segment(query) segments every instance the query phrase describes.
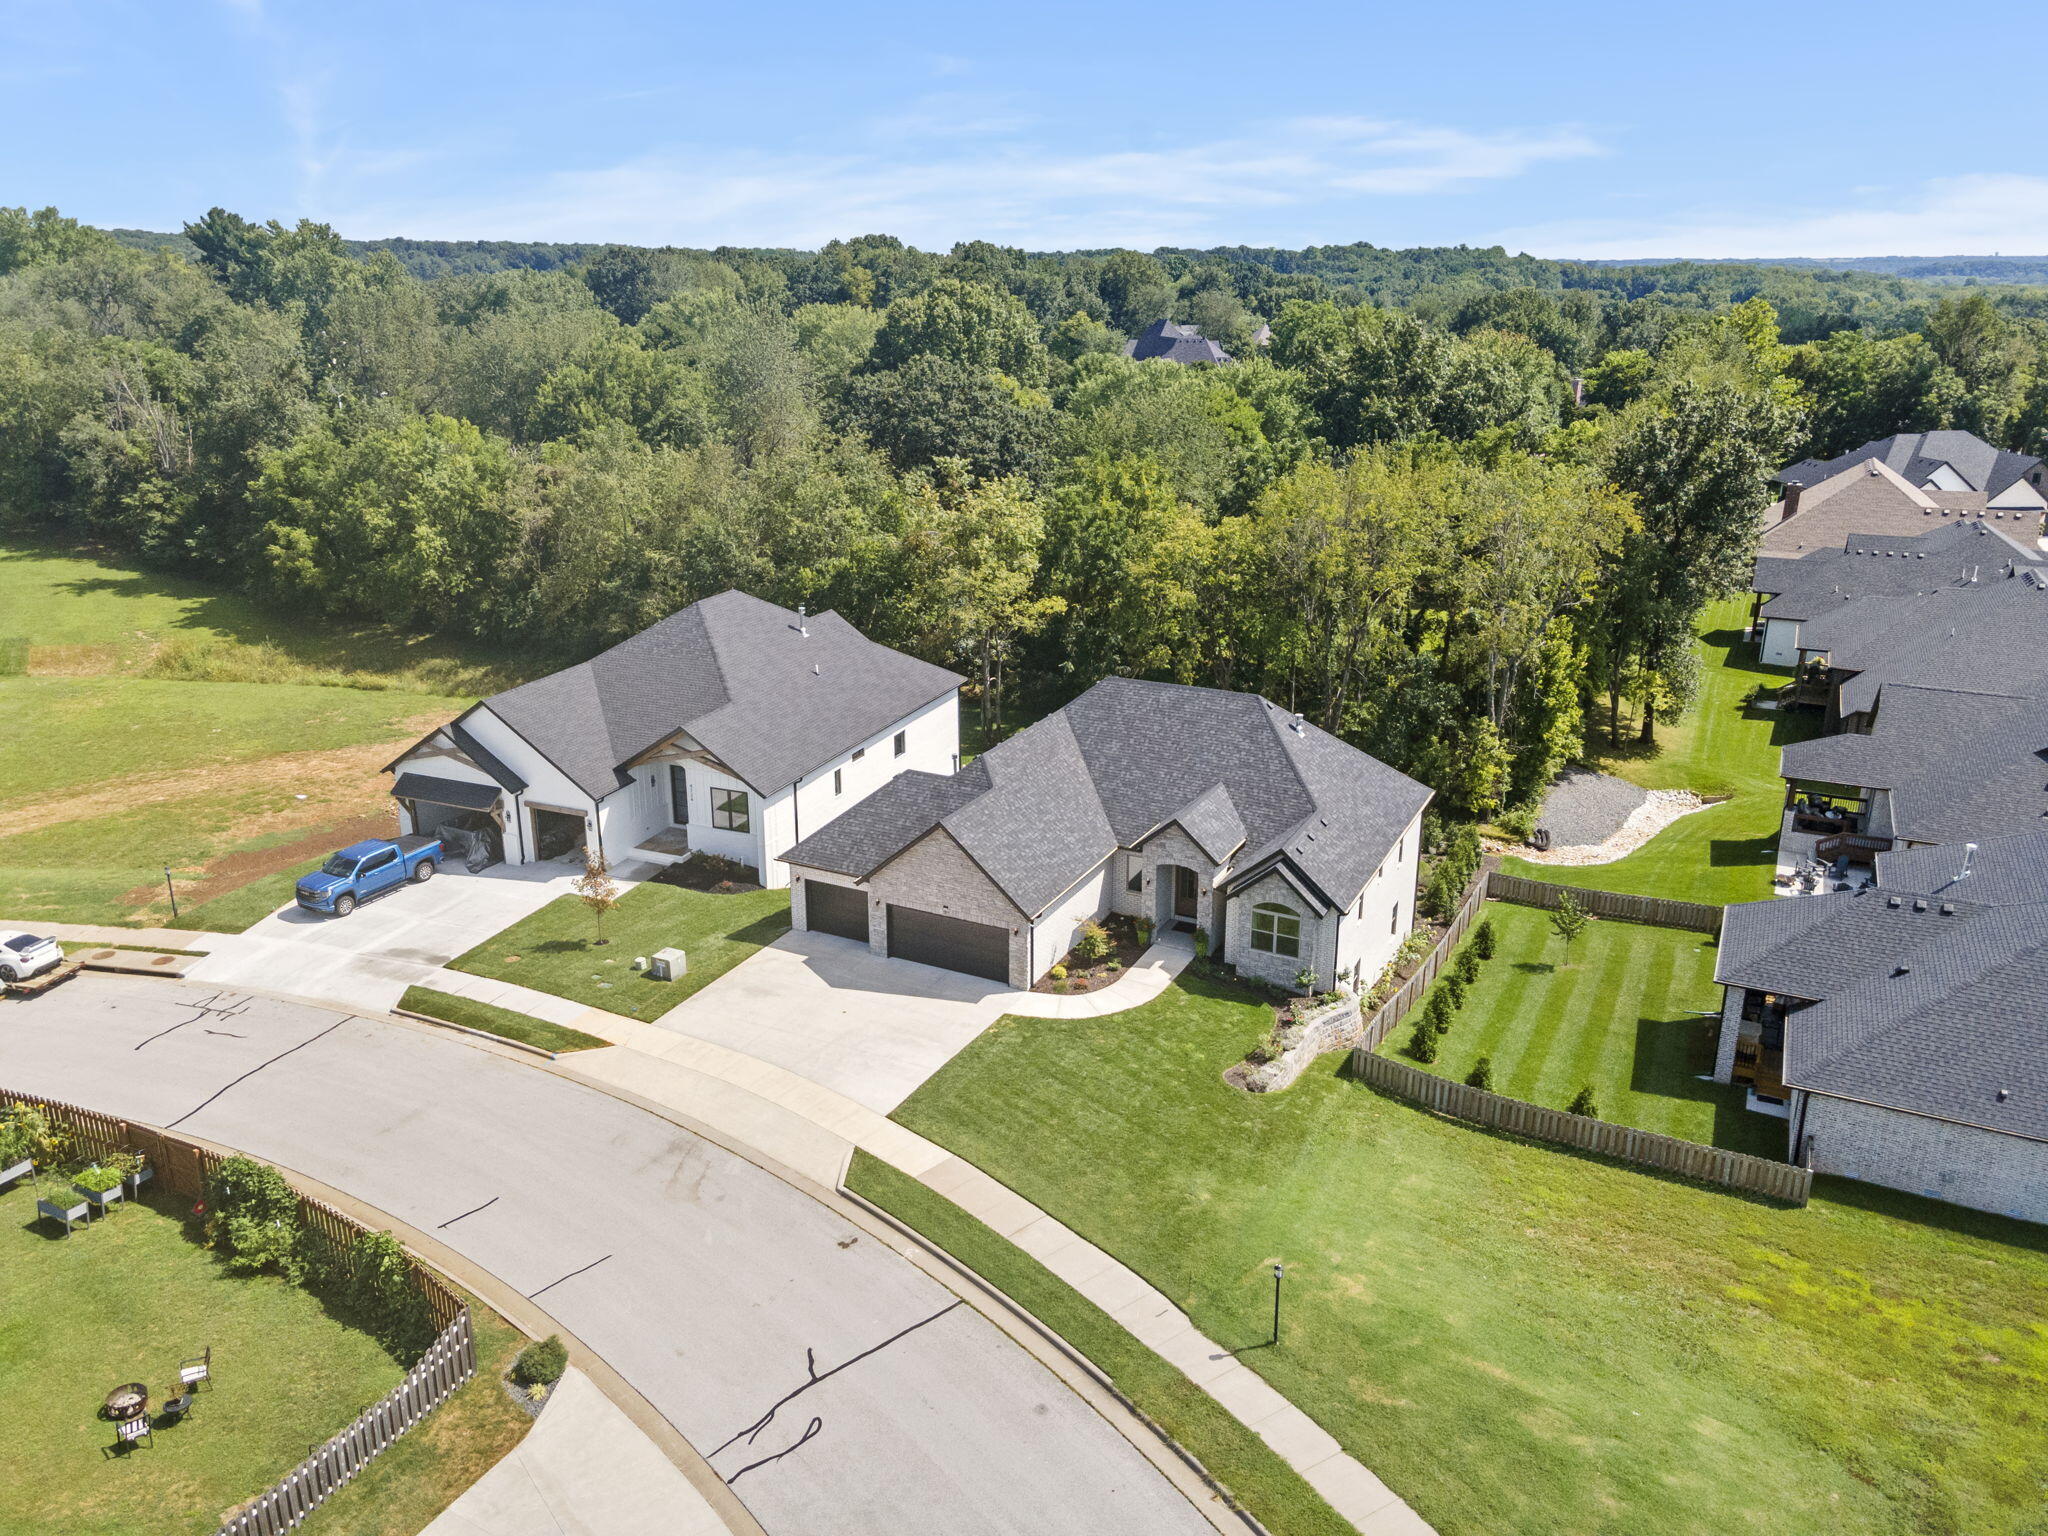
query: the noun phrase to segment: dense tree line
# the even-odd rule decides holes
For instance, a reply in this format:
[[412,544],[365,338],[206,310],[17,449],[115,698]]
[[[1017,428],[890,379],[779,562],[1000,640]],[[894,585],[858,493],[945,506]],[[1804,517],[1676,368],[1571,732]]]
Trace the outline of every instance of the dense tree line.
[[[805,252],[588,249],[569,262],[438,268],[424,279],[390,250],[358,250],[319,224],[256,224],[217,209],[187,226],[177,247],[118,239],[47,212],[0,210],[0,522],[84,533],[309,611],[370,617],[554,656],[587,653],[726,586],[842,612],[877,638],[969,672],[984,710],[1000,719],[1005,693],[1044,707],[1113,671],[1259,690],[1430,782],[1465,817],[1522,805],[1626,705],[1646,736],[1690,697],[1693,624],[1706,600],[1741,587],[1769,472],[1806,450],[1832,452],[1889,431],[1955,423],[2018,446],[2043,428],[2048,328],[2018,295],[1917,296],[1887,277],[1837,287],[1789,273],[1782,292],[1843,313],[1857,293],[1913,307],[1912,325],[1844,322],[1806,340],[1731,267],[1688,283],[1622,268],[1606,288],[1502,252],[1442,252],[1398,306],[1358,301],[1383,252],[1072,253],[1046,257],[974,242],[939,256],[872,236]],[[1128,362],[1123,339],[1162,316],[1198,322],[1241,360],[1223,368]]]

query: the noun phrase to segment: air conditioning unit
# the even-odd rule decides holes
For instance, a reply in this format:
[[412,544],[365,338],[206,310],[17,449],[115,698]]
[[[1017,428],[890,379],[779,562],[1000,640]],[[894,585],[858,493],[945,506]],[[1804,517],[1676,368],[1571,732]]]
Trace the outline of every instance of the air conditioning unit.
[[665,947],[654,952],[650,959],[647,973],[651,979],[666,981],[678,980],[686,974],[687,964],[685,951],[672,947]]

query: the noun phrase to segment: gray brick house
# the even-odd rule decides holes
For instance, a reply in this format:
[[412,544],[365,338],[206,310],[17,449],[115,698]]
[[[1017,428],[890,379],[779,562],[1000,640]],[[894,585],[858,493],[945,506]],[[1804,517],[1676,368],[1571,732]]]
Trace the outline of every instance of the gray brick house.
[[1750,1087],[1752,1105],[1785,1115],[1788,1157],[1814,1169],[2034,1221],[2048,1221],[2048,835],[2032,833],[1973,844],[1917,847],[1879,855],[1877,884],[1864,890],[1740,904],[1727,908],[1715,971],[1725,993],[1714,1078]]
[[906,773],[789,849],[795,927],[865,941],[874,951],[1028,987],[1068,953],[1082,924],[1116,913],[1145,918],[1161,933],[1197,933],[1239,970],[1289,987],[1306,970],[1322,985],[1371,983],[1413,923],[1422,812],[1432,795],[1427,788],[1256,695],[1112,677],[954,774]]

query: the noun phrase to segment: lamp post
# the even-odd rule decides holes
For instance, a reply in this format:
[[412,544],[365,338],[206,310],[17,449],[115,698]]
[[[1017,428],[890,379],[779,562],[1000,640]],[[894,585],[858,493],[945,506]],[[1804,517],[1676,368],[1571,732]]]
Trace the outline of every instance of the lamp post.
[[1281,1294],[1284,1267],[1280,1262],[1273,1265],[1274,1292],[1272,1337],[1272,1345],[1277,1347],[1280,1334]]

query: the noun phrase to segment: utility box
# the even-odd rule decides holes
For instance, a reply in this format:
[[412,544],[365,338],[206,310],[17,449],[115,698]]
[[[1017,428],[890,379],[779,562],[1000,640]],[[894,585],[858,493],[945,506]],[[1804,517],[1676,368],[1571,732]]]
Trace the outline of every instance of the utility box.
[[686,951],[672,947],[665,947],[654,952],[650,959],[647,974],[654,980],[673,981],[685,976],[687,969]]

